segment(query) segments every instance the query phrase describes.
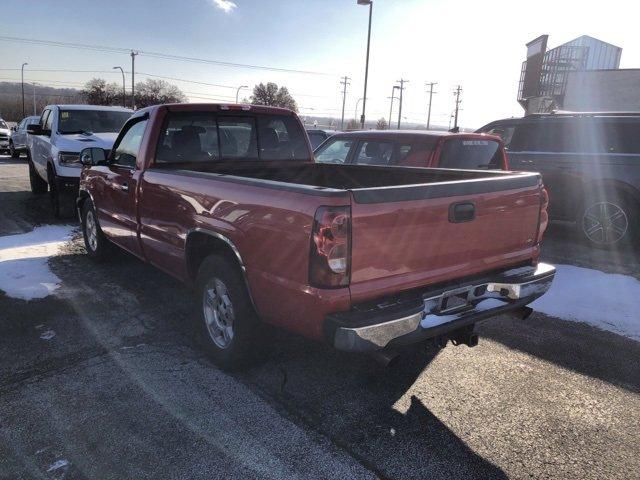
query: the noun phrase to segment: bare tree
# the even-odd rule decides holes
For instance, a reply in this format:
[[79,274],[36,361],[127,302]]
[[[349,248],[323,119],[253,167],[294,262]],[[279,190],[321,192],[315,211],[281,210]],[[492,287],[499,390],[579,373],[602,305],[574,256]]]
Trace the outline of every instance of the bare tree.
[[387,120],[384,118],[379,118],[376,125],[376,129],[379,130],[386,130],[388,127]]
[[143,108],[147,106],[168,103],[183,103],[187,101],[187,97],[178,87],[163,80],[148,79],[143,82],[137,83],[135,92],[136,98],[136,107]]
[[346,130],[348,131],[351,130],[358,130],[360,126],[359,122],[355,119],[351,119],[347,124]]
[[279,88],[277,84],[270,82],[266,84],[261,83],[255,86],[251,98],[251,103],[255,105],[260,105],[273,106],[290,109],[297,112],[298,110],[296,101],[293,98],[286,87],[281,87]]
[[120,100],[120,89],[116,83],[107,83],[106,80],[99,78],[93,78],[85,83],[82,93],[85,98],[87,103],[91,105],[110,105],[119,104]]

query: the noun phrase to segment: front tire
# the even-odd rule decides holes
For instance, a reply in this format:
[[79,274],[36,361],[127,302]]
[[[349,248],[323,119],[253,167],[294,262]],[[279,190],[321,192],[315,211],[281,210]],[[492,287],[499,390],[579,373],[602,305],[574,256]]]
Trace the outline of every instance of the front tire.
[[85,247],[88,255],[96,262],[101,262],[107,259],[111,252],[111,244],[102,231],[99,225],[95,209],[91,201],[87,199],[82,206],[82,229]]
[[15,149],[12,141],[10,141],[9,146],[9,152],[12,159],[18,159],[20,156],[20,152]]
[[29,158],[28,160],[29,178],[31,190],[32,194],[43,194],[47,192],[48,188],[47,182],[42,179],[37,172],[33,164]]
[[199,337],[208,355],[222,368],[230,370],[242,367],[252,360],[255,349],[256,339],[260,325],[238,265],[223,256],[210,255],[201,263],[196,282],[200,312],[197,328]]
[[622,245],[629,245],[638,236],[638,208],[633,202],[621,195],[612,193],[587,199],[578,222],[581,234],[586,242],[595,247],[603,249],[612,249]]

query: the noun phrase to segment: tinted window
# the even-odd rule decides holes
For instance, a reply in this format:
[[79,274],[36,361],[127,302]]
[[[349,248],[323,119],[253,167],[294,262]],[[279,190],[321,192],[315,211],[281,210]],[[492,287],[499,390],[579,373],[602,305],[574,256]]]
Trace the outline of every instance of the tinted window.
[[394,149],[394,144],[389,142],[370,141],[360,142],[358,150],[356,154],[354,163],[358,164],[375,165],[391,165]]
[[495,141],[475,139],[452,139],[444,141],[440,156],[439,167],[444,168],[475,169],[499,169],[502,165],[502,157],[499,143]]
[[147,120],[142,120],[132,125],[123,136],[120,141],[114,152],[114,164],[134,168],[144,132],[147,124]]
[[636,154],[640,153],[640,124],[637,120],[629,118],[615,119],[597,118],[595,119],[580,119],[580,128],[577,134],[578,151],[585,153],[617,153]]
[[259,132],[258,138],[260,150],[260,160],[310,160],[310,154],[306,139],[306,134],[302,129],[298,122],[294,117],[288,116],[268,116],[266,115],[257,117],[258,122]]
[[320,133],[309,133],[309,138],[311,145],[314,150],[326,139],[325,135]]
[[118,133],[131,114],[130,112],[91,110],[60,110],[59,115],[58,132],[62,134],[67,134],[88,132],[95,133]]
[[156,159],[157,163],[173,163],[194,162],[216,160],[220,158],[218,133],[216,119],[212,114],[201,113],[197,114],[177,115],[170,118],[160,136]]
[[506,148],[510,148],[510,146],[515,130],[515,125],[511,124],[497,124],[488,129],[482,131],[482,132],[498,136],[501,138]]
[[349,154],[349,152],[355,141],[348,139],[333,139],[326,142],[316,153],[315,157],[317,162],[326,163],[345,163]]
[[255,120],[250,117],[230,117],[219,117],[218,122],[219,128],[220,150],[222,159],[258,159],[257,142]]

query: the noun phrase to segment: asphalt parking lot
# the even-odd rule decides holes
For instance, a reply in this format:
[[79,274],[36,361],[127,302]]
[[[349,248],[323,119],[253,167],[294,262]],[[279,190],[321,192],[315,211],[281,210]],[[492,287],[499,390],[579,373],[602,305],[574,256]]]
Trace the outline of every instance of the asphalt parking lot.
[[[363,356],[351,355],[281,332],[273,332],[264,363],[238,374],[220,372],[196,347],[191,336],[192,294],[179,283],[128,255],[121,252],[108,264],[96,266],[84,255],[81,241],[76,237],[48,265],[63,282],[54,295],[29,302],[0,294],[0,478],[103,478],[394,478],[445,479],[454,478],[640,478],[640,343],[581,323],[561,321],[536,312],[527,322],[505,317],[484,323],[479,329],[481,337],[478,347],[426,347],[407,353],[395,366],[385,369]],[[28,232],[38,225],[53,224],[46,198],[29,194],[26,162],[0,158],[0,236]],[[553,225],[545,243],[543,259],[638,276],[640,263],[634,253],[595,252],[576,242],[569,227]]]

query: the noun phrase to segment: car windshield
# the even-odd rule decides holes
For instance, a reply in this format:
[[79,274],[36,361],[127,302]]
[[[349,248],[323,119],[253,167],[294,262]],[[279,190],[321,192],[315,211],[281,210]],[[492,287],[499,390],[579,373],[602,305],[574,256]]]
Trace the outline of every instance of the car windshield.
[[440,157],[439,166],[443,168],[470,169],[497,169],[501,168],[501,161],[502,157],[499,143],[493,140],[473,139],[451,139],[444,142]]
[[8,127],[8,126],[5,121],[0,120],[0,128],[5,129],[9,128]]
[[59,117],[58,132],[61,134],[86,133],[117,133],[131,114],[130,112],[101,110],[60,110]]

